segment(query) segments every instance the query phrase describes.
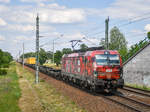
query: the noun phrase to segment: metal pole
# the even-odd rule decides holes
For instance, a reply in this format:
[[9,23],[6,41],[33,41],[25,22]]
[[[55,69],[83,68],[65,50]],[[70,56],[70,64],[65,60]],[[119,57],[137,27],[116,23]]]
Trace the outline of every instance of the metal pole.
[[39,81],[39,18],[37,13],[36,24],[36,68],[35,81],[36,85]]
[[57,38],[53,40],[53,62],[54,64],[54,59],[55,55],[54,50],[55,50],[54,45],[55,44],[54,41],[58,39],[64,35],[62,33],[59,38],[58,36]]
[[21,59],[20,58],[21,51],[19,49],[19,58],[17,59]]
[[21,51],[19,49],[19,53],[17,58],[17,62],[20,62],[20,57]]
[[54,62],[54,39],[53,41],[53,64]]
[[109,20],[109,16],[105,21],[105,49],[109,49],[108,34],[109,26],[109,24],[108,26]]
[[24,42],[23,44],[23,70],[24,68]]

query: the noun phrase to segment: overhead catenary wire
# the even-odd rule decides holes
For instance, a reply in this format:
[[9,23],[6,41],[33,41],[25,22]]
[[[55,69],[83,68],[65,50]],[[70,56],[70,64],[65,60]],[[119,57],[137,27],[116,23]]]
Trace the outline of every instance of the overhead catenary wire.
[[148,19],[150,19],[150,17],[147,17],[143,18],[136,20],[127,22],[129,23],[122,24],[118,26],[119,28],[122,27],[132,24],[138,22]]
[[83,33],[89,34],[89,32],[99,30],[99,29],[102,24],[103,26],[104,22],[100,22],[102,23],[98,25],[100,26],[95,27],[92,28],[85,31],[80,32],[82,33],[85,34]]
[[93,45],[99,46],[93,42],[85,37],[83,37],[83,39],[89,42]]
[[150,15],[150,12],[148,12],[141,15],[133,17],[135,16],[133,16],[127,20],[120,20],[120,21],[115,23],[111,25],[111,22],[110,25],[112,26],[116,25],[118,22],[119,24],[127,21],[131,21],[135,20],[140,17],[142,17],[146,15],[146,17],[149,13]]
[[[146,13],[142,15],[134,17],[128,20],[128,22],[121,24],[119,23],[119,24],[114,24],[110,26],[116,26],[120,28],[130,25],[130,24],[136,23],[136,22],[139,22],[147,19],[150,19],[150,16],[146,17],[144,15],[149,14],[150,12]],[[98,34],[101,34],[105,32],[105,30],[103,30],[99,32],[96,32],[96,33],[91,33],[87,35],[92,36],[92,35],[98,35]],[[142,17],[141,19],[140,17]],[[126,21],[124,20],[124,21]],[[144,17],[143,16],[144,16]],[[111,27],[112,28],[112,27]]]

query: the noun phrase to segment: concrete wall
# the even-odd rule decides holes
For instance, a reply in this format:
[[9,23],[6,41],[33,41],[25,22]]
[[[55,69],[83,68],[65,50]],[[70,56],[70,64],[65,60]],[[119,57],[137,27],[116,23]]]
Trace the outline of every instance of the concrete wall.
[[126,84],[127,83],[140,85],[143,85],[150,86],[150,44],[146,47],[139,53],[128,62],[125,64],[123,69],[124,71],[124,76],[123,76]]

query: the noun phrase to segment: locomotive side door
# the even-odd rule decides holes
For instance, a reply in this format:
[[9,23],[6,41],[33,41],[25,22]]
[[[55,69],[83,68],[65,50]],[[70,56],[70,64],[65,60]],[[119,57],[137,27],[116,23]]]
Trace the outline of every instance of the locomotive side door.
[[86,75],[91,76],[92,72],[92,61],[90,56],[87,61],[87,68],[88,74]]

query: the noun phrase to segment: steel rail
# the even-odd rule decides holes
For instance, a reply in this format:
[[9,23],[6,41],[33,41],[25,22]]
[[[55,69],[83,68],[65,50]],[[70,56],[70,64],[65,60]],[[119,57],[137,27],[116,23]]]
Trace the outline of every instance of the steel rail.
[[145,92],[150,93],[150,90],[146,90],[138,88],[125,85],[124,87],[125,87],[138,90]]
[[127,97],[123,95],[121,95],[115,94],[118,96],[131,101],[136,103],[150,108],[150,104],[148,104],[135,100],[132,98]]
[[144,96],[150,97],[150,95],[145,93],[139,92],[138,91],[125,88],[122,88],[122,90],[123,90],[136,93]]
[[118,101],[106,96],[102,96],[102,97],[115,103],[125,107],[136,112],[144,112],[140,110],[131,106],[127,104],[122,103]]

